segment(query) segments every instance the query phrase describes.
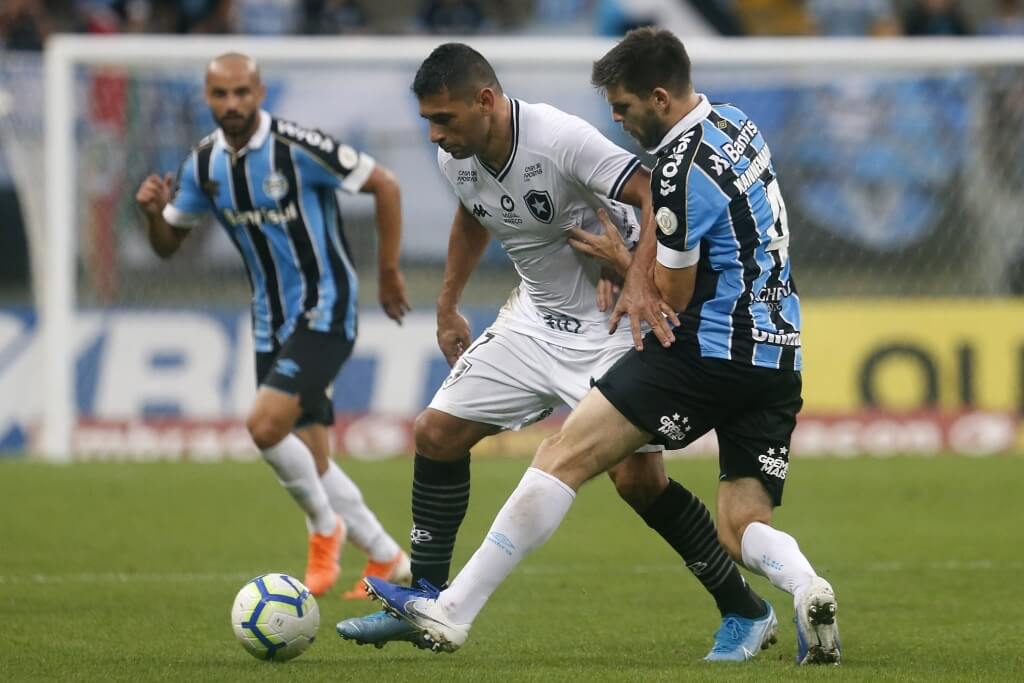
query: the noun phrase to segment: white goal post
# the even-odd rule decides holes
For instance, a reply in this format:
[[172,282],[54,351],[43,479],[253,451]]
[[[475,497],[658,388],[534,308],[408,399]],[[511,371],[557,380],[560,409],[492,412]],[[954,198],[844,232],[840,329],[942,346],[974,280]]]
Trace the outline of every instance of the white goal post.
[[[353,65],[418,64],[433,48],[451,37],[362,37],[261,39],[230,37],[95,37],[60,35],[49,38],[45,53],[45,175],[46,210],[44,235],[30,245],[36,255],[43,249],[43,277],[43,292],[35,291],[42,337],[41,371],[43,416],[34,443],[36,452],[50,462],[70,461],[76,410],[74,393],[75,357],[70,348],[75,326],[77,225],[75,197],[80,180],[75,133],[76,110],[75,73],[81,67],[159,68],[166,64],[200,67],[212,57],[230,50],[248,53],[264,64],[313,65],[342,68]],[[696,68],[711,67],[766,69],[785,68],[810,79],[829,79],[835,69],[871,67],[877,69],[930,68],[961,69],[1024,64],[1024,54],[1019,41],[995,39],[699,39],[685,41]],[[474,37],[460,39],[472,44],[495,64],[500,74],[502,65],[578,65],[586,69],[615,43],[611,40],[594,38]],[[588,83],[580,82],[579,89],[590,88]]]

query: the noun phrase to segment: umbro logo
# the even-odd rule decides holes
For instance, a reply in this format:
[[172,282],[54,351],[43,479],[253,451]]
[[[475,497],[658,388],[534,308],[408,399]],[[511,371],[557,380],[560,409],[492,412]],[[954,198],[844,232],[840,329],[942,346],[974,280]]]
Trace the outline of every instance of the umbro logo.
[[298,363],[292,359],[288,358],[278,359],[275,365],[275,371],[281,375],[293,378],[298,374],[300,367]]
[[472,214],[478,218],[486,217],[490,217],[492,214],[484,208],[481,204],[473,204]]

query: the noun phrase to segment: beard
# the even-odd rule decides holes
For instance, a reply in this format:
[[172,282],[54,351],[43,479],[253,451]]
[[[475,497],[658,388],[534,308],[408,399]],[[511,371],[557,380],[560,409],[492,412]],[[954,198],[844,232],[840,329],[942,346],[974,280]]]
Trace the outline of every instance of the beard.
[[655,115],[652,113],[637,122],[636,126],[632,128],[631,133],[640,145],[646,150],[654,149],[661,141],[667,131]]
[[216,120],[219,127],[227,133],[233,135],[239,135],[244,133],[253,129],[258,115],[258,111],[254,111],[249,116],[243,116],[235,112],[229,112]]

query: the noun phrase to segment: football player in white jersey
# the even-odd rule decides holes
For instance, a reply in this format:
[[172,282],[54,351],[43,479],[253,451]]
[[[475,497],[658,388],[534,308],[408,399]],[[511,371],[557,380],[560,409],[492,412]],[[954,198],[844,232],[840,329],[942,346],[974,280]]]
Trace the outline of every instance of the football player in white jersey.
[[[548,105],[527,103],[505,96],[491,65],[470,46],[451,42],[437,48],[418,69],[413,87],[432,142],[438,145],[438,164],[459,200],[451,232],[443,285],[437,304],[437,342],[453,370],[415,423],[416,450],[412,502],[412,567],[414,584],[429,595],[447,582],[454,542],[469,500],[469,450],[484,437],[538,421],[562,404],[574,407],[603,373],[633,345],[628,325],[609,336],[610,306],[598,297],[602,263],[573,247],[592,253],[596,242],[613,245],[615,269],[624,274],[631,260],[627,245],[635,244],[639,231],[631,205],[651,220],[650,176],[637,157],[612,143],[587,122]],[[760,614],[766,608],[719,545],[707,508],[691,492],[666,477],[660,446],[646,446],[609,473],[620,495],[672,546],[715,599],[722,614]],[[492,235],[502,243],[521,279],[493,324],[471,344],[470,327],[457,308],[461,293]],[[378,646],[397,639],[428,647],[418,629],[384,611],[337,624],[341,637]],[[600,238],[606,229],[617,232],[622,240]],[[499,545],[508,539],[488,539]]]

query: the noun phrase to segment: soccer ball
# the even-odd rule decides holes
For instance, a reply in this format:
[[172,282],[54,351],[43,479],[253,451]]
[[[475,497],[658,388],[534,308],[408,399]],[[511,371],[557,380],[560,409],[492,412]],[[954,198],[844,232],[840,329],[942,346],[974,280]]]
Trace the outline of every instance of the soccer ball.
[[284,574],[272,573],[259,576],[246,583],[235,597],[231,616],[234,633],[244,648],[257,659],[283,661],[294,658],[304,652],[314,640],[320,621],[318,605],[309,590],[299,580]]

